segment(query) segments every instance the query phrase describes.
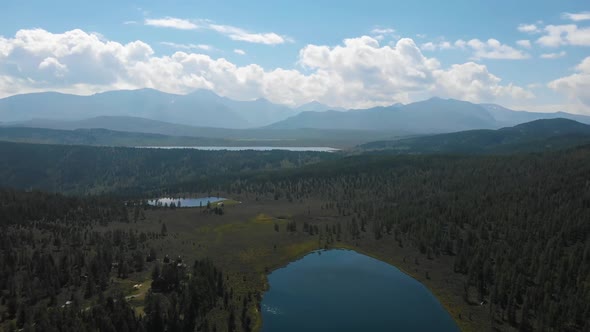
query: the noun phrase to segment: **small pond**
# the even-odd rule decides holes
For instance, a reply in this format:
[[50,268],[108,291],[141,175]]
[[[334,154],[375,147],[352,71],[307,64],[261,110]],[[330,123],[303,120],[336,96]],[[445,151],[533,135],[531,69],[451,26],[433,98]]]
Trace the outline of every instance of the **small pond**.
[[210,196],[212,197],[194,198],[177,198],[165,197],[156,199],[148,200],[148,204],[153,206],[160,205],[164,206],[165,205],[169,205],[173,202],[176,206],[185,207],[199,207],[201,206],[206,207],[208,202],[213,203],[221,201],[226,200],[225,198]]
[[314,252],[273,272],[268,276],[270,288],[264,295],[262,303],[263,331],[420,331],[455,332],[460,330],[451,317],[426,287],[394,266],[350,250],[330,250]]

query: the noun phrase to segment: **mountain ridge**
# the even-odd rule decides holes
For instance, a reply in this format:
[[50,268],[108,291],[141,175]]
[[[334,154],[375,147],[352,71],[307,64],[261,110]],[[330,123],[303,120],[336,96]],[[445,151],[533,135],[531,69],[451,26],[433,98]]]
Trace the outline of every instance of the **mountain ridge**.
[[395,140],[371,142],[360,145],[358,149],[365,151],[375,151],[398,154],[444,154],[448,153],[471,154],[528,152],[537,152],[586,144],[590,144],[590,125],[581,123],[574,120],[559,118],[553,119],[540,119],[510,127],[506,127],[494,130],[488,129],[472,130],[450,133],[431,135]]
[[350,110],[346,112],[304,112],[279,122],[272,124],[268,128],[284,129],[303,128],[332,129],[375,129],[404,130],[418,134],[444,133],[476,129],[498,129],[504,127],[546,118],[566,118],[585,123],[590,124],[590,116],[581,115],[562,112],[550,113],[540,113],[512,110],[499,105],[491,104],[476,104],[465,101],[435,97],[423,101],[402,105],[383,106],[358,110]]
[[250,101],[238,101],[220,96],[209,90],[198,90],[185,95],[172,94],[153,89],[139,89],[137,90],[115,90],[83,96],[53,92],[44,92],[16,95],[0,99],[0,118],[2,122],[20,122],[38,118],[61,120],[80,120],[102,116],[129,116],[189,125],[201,127],[242,128],[259,127],[284,119],[296,113],[293,109],[283,105],[274,104],[266,100]]
[[[135,118],[138,123],[145,119],[201,128],[221,128],[238,129],[259,128],[275,130],[298,129],[384,131],[414,134],[444,133],[474,129],[496,129],[545,118],[566,118],[590,124],[590,116],[562,112],[550,113],[541,113],[512,110],[496,104],[476,104],[465,101],[435,97],[429,99],[408,104],[397,104],[345,111],[313,101],[295,108],[273,103],[264,98],[248,101],[240,101],[221,96],[210,90],[200,89],[184,95],[166,93],[158,90],[147,89],[109,91],[87,96],[72,95],[56,92],[44,92],[11,96],[0,100],[0,122],[4,126],[16,124],[62,129],[73,129],[48,123],[52,121],[65,121],[97,122],[99,118],[121,116],[127,118],[124,122],[130,125],[130,118]],[[130,132],[130,128],[120,128],[115,124],[103,128]],[[83,128],[96,128],[102,125],[96,124],[79,125]],[[140,124],[135,124],[133,131],[143,132]],[[183,128],[183,135],[191,136],[189,128]],[[166,134],[177,134],[172,131],[152,132]]]

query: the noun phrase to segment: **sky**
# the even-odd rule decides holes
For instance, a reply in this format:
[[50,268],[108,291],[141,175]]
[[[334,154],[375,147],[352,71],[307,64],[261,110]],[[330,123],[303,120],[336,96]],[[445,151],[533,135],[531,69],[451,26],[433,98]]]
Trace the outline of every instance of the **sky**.
[[209,89],[220,95],[239,100],[267,99],[275,103],[298,106],[315,100],[333,107],[360,108],[418,101],[434,96],[459,99],[479,103],[496,103],[516,109],[545,112],[556,111],[590,114],[590,1],[578,0],[411,1],[407,0],[323,1],[255,1],[132,1],[112,0],[90,1],[1,0],[0,5],[0,98],[23,93],[51,91],[86,95],[110,90],[152,88],[171,93],[184,94],[200,89]]

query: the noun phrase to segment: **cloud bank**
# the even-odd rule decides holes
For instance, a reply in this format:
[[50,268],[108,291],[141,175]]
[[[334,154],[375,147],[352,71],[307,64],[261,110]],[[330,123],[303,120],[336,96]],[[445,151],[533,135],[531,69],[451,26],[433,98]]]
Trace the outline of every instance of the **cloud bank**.
[[[249,100],[262,97],[277,103],[297,105],[316,100],[329,105],[351,108],[359,108],[403,102],[434,95],[478,102],[490,102],[504,100],[522,100],[533,97],[532,93],[524,88],[508,83],[491,73],[485,65],[469,62],[444,68],[436,58],[425,57],[412,39],[403,38],[390,45],[381,45],[377,38],[366,36],[347,39],[335,46],[309,44],[299,51],[296,69],[266,69],[257,64],[239,66],[223,58],[213,58],[209,55],[192,52],[203,48],[196,44],[168,55],[156,56],[151,46],[139,40],[125,44],[105,39],[98,35],[77,29],[61,33],[52,33],[41,29],[19,30],[12,38],[0,37],[0,97],[27,92],[52,90],[84,94],[116,89],[153,88],[172,93],[184,93],[204,88],[234,99]],[[488,40],[481,46],[487,53],[490,44]]]

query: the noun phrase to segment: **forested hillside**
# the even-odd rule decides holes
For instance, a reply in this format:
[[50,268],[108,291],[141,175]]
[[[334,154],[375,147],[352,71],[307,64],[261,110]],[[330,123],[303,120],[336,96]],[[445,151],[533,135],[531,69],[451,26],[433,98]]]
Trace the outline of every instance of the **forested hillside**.
[[571,120],[561,118],[538,120],[497,130],[474,130],[445,134],[424,136],[394,140],[372,142],[360,145],[360,150],[378,153],[403,154],[440,154],[444,153],[465,154],[488,154],[538,152],[562,149],[590,143],[590,125],[581,123]]
[[202,151],[187,149],[175,149],[171,150],[51,145],[24,144],[0,142],[0,186],[27,189],[31,188],[52,191],[82,194],[95,193],[122,193],[129,190],[138,193],[148,190],[156,190],[171,184],[178,184],[188,181],[202,180],[207,182],[212,175],[228,174],[237,174],[255,171],[297,167],[337,157],[330,153],[274,151],[255,152],[251,151]]
[[[413,246],[432,261],[441,256],[452,256],[454,272],[464,279],[463,297],[465,301],[474,305],[489,303],[489,318],[493,325],[509,324],[521,330],[588,330],[590,313],[590,243],[590,146],[562,152],[504,157],[477,157],[409,156],[400,157],[364,156],[329,162],[290,172],[270,173],[228,184],[227,191],[247,190],[293,201],[322,198],[328,201],[326,208],[336,210],[345,224],[340,228],[357,240],[373,238],[383,246]],[[334,228],[334,237],[341,233]]]
[[[51,331],[173,331],[215,330],[207,316],[221,302],[229,312],[228,299],[230,290],[225,286],[223,274],[208,260],[185,262],[180,259],[169,259],[167,255],[158,260],[153,246],[154,240],[168,236],[165,231],[158,233],[115,228],[97,229],[99,224],[105,226],[111,223],[129,223],[127,208],[120,202],[106,198],[73,198],[50,194],[1,190],[0,195],[0,320],[0,330]],[[113,279],[124,281],[132,274],[139,274],[152,270],[151,288],[146,290],[143,312],[139,315],[130,304],[133,297],[125,297],[122,290],[113,288]]]
[[[125,193],[140,197],[152,192],[181,193],[215,190],[231,197],[246,197],[253,201],[275,202],[277,213],[289,213],[310,204],[319,205],[328,217],[311,210],[288,221],[280,217],[274,227],[294,234],[289,240],[314,235],[314,246],[344,246],[367,250],[413,250],[426,260],[445,262],[449,279],[461,282],[461,288],[452,290],[470,307],[484,308],[481,318],[459,317],[466,320],[476,319],[500,330],[584,331],[589,329],[590,299],[590,222],[590,145],[562,151],[507,156],[383,155],[364,155],[345,157],[328,154],[273,152],[225,152],[173,151],[33,145],[2,143],[2,185],[86,193],[108,191],[117,194]],[[149,255],[149,242],[166,234],[161,232],[142,235],[134,232],[92,233],[92,224],[125,219],[121,205],[108,198],[92,198],[96,201],[32,193],[21,194],[9,191],[2,195],[2,218],[4,253],[24,247],[31,260],[44,259],[22,266],[9,255],[4,257],[5,299],[10,317],[19,317],[19,299],[51,299],[50,289],[64,288],[80,270],[71,271],[46,286],[35,280],[29,267],[49,261],[48,256],[36,256],[34,251],[44,247],[70,256],[67,260],[76,261],[83,252],[73,248],[90,248],[85,266],[95,257],[109,260],[96,266],[109,266],[118,261],[118,273],[141,268],[139,254]],[[103,244],[136,248],[145,241],[141,254],[132,249],[124,256],[100,254]],[[19,275],[18,280],[29,280],[35,286],[11,290],[10,275]],[[98,268],[96,276],[85,283],[78,281],[77,287],[106,281]],[[44,289],[40,294],[23,293],[28,289]],[[245,232],[241,235],[244,241],[257,234]],[[52,271],[53,267],[42,266],[35,272]],[[15,319],[22,327],[26,319]],[[274,243],[274,250],[286,239]]]

